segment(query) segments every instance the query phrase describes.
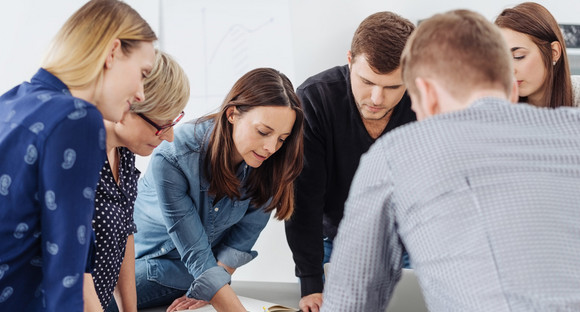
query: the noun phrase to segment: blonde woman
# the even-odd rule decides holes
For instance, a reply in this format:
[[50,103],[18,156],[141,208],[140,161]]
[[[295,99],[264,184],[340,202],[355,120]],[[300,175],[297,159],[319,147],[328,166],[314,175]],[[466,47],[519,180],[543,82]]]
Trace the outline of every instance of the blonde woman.
[[166,53],[157,50],[155,65],[151,73],[145,81],[145,90],[146,100],[132,104],[131,111],[125,114],[122,120],[116,123],[105,121],[105,127],[107,131],[107,160],[101,171],[95,199],[95,215],[93,219],[93,226],[96,236],[96,255],[93,274],[86,274],[85,300],[91,311],[106,309],[115,294],[116,302],[126,311],[136,311],[135,264],[133,234],[136,230],[133,220],[133,206],[137,193],[137,183],[140,173],[135,166],[135,154],[148,157],[163,140],[173,142],[173,127],[183,116],[183,110],[188,102],[190,91],[188,79],[182,68]]
[[147,23],[127,4],[114,0],[95,0],[87,3],[69,18],[56,36],[41,67],[30,81],[17,86],[0,97],[0,152],[2,156],[0,163],[0,265],[0,311],[83,311],[83,275],[87,268],[89,249],[92,244],[91,222],[94,210],[94,192],[105,157],[105,130],[102,117],[116,123],[130,108],[131,103],[144,101],[143,80],[153,68],[155,58],[153,44],[157,37]]

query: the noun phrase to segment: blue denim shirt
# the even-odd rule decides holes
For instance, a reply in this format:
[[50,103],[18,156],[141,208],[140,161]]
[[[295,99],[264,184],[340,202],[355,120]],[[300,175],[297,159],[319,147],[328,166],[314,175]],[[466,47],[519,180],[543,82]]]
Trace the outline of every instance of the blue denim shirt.
[[[148,278],[167,286],[179,289],[189,289],[187,293],[188,297],[209,301],[219,289],[230,282],[230,276],[225,269],[216,265],[218,260],[230,267],[237,268],[247,263],[257,256],[257,252],[251,250],[261,232],[269,220],[270,214],[264,212],[263,207],[257,208],[250,206],[250,199],[238,200],[225,197],[214,203],[215,197],[208,193],[209,185],[203,169],[209,136],[214,128],[214,124],[211,120],[198,123],[192,121],[175,129],[174,142],[163,142],[156,150],[151,159],[148,170],[138,184],[138,194],[135,204],[135,221],[138,231],[134,236],[135,240],[136,257],[147,259]],[[252,169],[243,162],[237,170],[237,175],[243,185]],[[174,262],[167,260],[181,258],[183,266],[175,267]],[[245,189],[240,191],[244,195]]]

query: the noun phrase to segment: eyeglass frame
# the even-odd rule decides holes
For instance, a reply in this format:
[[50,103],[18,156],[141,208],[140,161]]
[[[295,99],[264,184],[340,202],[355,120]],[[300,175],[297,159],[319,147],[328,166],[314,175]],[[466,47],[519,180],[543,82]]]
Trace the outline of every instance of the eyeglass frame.
[[182,111],[174,121],[168,124],[160,126],[145,116],[144,114],[140,113],[135,113],[152,126],[157,130],[155,134],[157,136],[159,136],[169,129],[176,125],[183,117],[184,115],[184,111]]

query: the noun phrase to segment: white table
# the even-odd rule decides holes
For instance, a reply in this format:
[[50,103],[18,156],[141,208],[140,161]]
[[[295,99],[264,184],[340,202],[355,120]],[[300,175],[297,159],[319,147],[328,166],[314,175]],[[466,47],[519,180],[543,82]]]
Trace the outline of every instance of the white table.
[[[300,291],[298,283],[268,282],[235,281],[232,281],[231,285],[237,295],[257,299],[291,307],[298,307],[298,303],[300,299]],[[157,308],[142,309],[138,312],[165,312],[167,307],[159,307]]]

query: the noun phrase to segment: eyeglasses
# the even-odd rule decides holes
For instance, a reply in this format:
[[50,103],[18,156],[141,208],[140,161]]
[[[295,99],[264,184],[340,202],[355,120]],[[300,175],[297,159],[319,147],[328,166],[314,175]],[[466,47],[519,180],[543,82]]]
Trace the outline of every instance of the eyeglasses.
[[174,121],[168,124],[160,126],[158,125],[154,122],[141,113],[135,113],[144,120],[158,130],[156,132],[154,135],[159,136],[167,131],[175,125],[183,118],[184,114],[183,110],[177,117]]

